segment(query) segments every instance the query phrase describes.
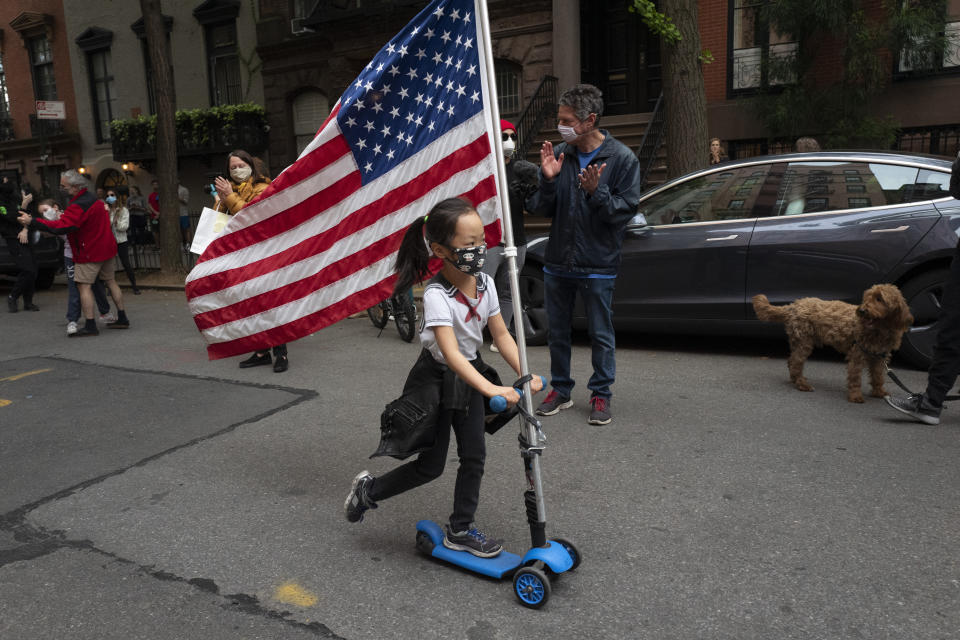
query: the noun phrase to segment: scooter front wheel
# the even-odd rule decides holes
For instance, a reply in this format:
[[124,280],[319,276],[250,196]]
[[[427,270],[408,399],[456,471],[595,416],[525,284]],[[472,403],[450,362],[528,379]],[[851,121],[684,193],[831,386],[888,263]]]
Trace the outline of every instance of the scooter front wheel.
[[576,546],[569,540],[562,538],[552,538],[553,542],[560,544],[567,552],[571,558],[573,565],[569,570],[571,571],[576,569],[580,564],[582,560],[582,556]]
[[523,567],[516,571],[513,578],[514,590],[517,598],[522,605],[529,608],[538,609],[545,605],[551,594],[551,587],[549,579],[543,571],[534,567]]

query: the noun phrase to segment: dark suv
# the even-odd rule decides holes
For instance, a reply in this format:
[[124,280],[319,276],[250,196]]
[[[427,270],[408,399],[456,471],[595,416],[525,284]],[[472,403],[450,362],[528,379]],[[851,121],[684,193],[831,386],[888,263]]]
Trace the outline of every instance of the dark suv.
[[[776,305],[807,296],[859,303],[864,289],[879,282],[899,285],[916,319],[898,353],[922,369],[929,366],[943,289],[958,240],[960,202],[949,196],[950,160],[891,153],[819,152],[754,158],[732,161],[680,177],[643,194],[635,218],[627,228],[613,303],[616,328],[666,332],[783,334],[782,326],[759,322],[752,310],[751,297],[763,293]],[[531,344],[546,341],[546,321],[542,293],[542,271],[545,237],[529,242],[521,289],[528,321],[525,329]],[[581,310],[578,326],[586,326]]]

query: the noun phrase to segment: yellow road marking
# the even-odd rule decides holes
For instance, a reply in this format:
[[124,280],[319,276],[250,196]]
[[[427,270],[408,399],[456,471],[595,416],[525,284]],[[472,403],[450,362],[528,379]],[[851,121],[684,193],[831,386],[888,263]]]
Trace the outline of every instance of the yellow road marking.
[[317,596],[302,587],[293,581],[289,581],[278,587],[274,594],[274,599],[279,602],[304,607],[310,607],[314,605],[318,602]]
[[30,376],[45,372],[53,370],[48,368],[23,373],[11,376],[4,378],[0,378],[0,382],[7,381],[14,381]]
[[12,401],[4,399],[0,399],[0,407],[4,407],[9,405],[12,404]]

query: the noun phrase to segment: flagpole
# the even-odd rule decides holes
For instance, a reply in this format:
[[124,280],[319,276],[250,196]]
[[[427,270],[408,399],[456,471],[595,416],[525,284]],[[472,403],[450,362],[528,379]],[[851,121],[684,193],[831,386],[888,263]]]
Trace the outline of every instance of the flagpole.
[[[490,112],[493,116],[490,130],[499,134],[493,136],[502,218],[504,245],[504,255],[507,261],[509,283],[512,299],[514,324],[522,377],[529,374],[522,307],[520,298],[516,247],[514,243],[509,196],[509,185],[506,178],[506,167],[499,128],[500,118],[488,14],[486,0],[475,0],[478,17],[478,36],[484,43],[485,73],[490,104]],[[537,522],[529,521],[534,547],[545,544],[545,531],[546,515],[543,494],[539,455],[532,455],[529,460],[528,489],[533,489],[536,500],[536,510]],[[529,446],[538,447],[538,431],[524,420],[524,436]],[[521,401],[528,414],[533,414],[532,396],[529,382],[523,385],[523,394]],[[522,209],[517,215],[523,215]],[[528,521],[530,516],[528,507]]]
[[[526,349],[522,308],[519,293],[519,284],[516,260],[517,251],[514,243],[509,195],[509,185],[506,178],[506,168],[501,135],[492,135],[493,140],[500,205],[502,213],[502,230],[505,248],[504,253],[507,260],[509,279],[514,315],[514,323],[522,376],[529,373]],[[499,134],[500,113],[497,93],[488,14],[486,0],[475,0],[478,16],[477,31],[484,44],[485,69],[490,105],[489,111],[492,115],[491,130]],[[525,407],[533,409],[528,387],[524,396]]]

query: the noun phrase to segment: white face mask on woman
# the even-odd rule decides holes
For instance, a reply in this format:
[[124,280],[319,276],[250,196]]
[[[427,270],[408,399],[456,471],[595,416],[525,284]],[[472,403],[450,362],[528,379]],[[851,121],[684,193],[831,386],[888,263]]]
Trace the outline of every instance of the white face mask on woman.
[[251,168],[248,166],[244,166],[242,167],[235,167],[231,169],[230,174],[234,181],[240,183],[244,182],[251,176],[252,172]]

